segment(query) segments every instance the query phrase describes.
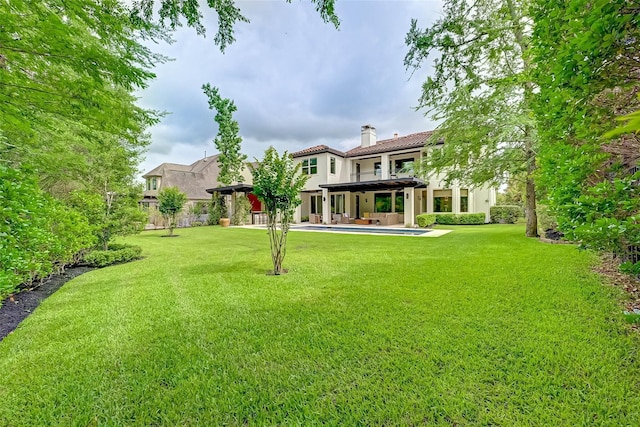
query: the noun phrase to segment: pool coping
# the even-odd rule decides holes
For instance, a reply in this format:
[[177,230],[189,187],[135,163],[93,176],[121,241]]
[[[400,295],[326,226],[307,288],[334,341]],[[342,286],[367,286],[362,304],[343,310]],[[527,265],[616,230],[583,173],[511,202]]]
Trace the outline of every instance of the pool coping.
[[[454,230],[447,230],[431,229],[425,230],[425,233],[419,235],[411,234],[402,234],[382,233],[379,231],[390,230],[406,230],[406,227],[397,227],[377,226],[375,225],[369,226],[377,232],[355,231],[350,232],[346,230],[356,228],[359,230],[368,227],[360,225],[356,227],[351,226],[353,225],[341,224],[292,224],[289,231],[309,232],[316,233],[320,232],[324,233],[345,234],[352,234],[378,236],[397,236],[420,237],[439,237],[449,233]],[[266,225],[246,225],[242,228],[262,229],[266,229]],[[326,227],[335,228],[340,228],[340,231],[334,231]],[[306,229],[301,229],[302,225]],[[312,228],[318,228],[315,230]]]

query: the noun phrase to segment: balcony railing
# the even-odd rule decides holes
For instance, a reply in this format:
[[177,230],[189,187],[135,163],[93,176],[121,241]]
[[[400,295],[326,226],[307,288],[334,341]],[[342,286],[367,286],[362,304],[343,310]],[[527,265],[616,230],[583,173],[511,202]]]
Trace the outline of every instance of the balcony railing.
[[[360,171],[359,173],[355,172],[351,174],[350,181],[354,182],[375,181],[383,179],[381,170],[370,171]],[[405,178],[410,178],[415,176],[415,173],[403,172],[399,171],[390,171],[388,179]]]

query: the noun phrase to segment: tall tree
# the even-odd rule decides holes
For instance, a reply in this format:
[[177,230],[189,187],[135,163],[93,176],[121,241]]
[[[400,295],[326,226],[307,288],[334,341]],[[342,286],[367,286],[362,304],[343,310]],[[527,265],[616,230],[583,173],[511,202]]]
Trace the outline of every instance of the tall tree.
[[209,108],[216,111],[215,121],[218,123],[218,132],[214,144],[219,151],[218,162],[220,170],[217,180],[222,184],[229,185],[233,182],[243,180],[242,172],[247,156],[241,153],[241,145],[242,139],[239,135],[239,125],[237,121],[233,119],[233,113],[238,110],[233,101],[227,98],[222,98],[217,87],[213,87],[208,83],[202,86],[202,88],[208,98]]
[[[563,2],[535,0],[533,10],[535,21],[532,43],[532,56],[537,65],[535,78],[540,91],[535,111],[541,138],[540,161],[541,165],[540,182],[548,189],[550,206],[558,217],[558,225],[570,238],[581,241],[584,246],[628,257],[630,248],[640,246],[640,225],[637,218],[640,213],[640,203],[637,183],[640,175],[637,170],[640,159],[640,140],[637,134],[625,133],[633,130],[633,126],[606,134],[617,125],[616,116],[630,113],[640,107],[637,95],[640,90],[640,2],[620,0],[595,1],[571,0]],[[640,263],[635,268],[640,271]]]
[[[274,148],[270,147],[266,150],[263,161],[258,162],[258,166],[250,166],[253,177],[254,193],[264,204],[267,215],[267,227],[269,236],[274,275],[281,275],[284,271],[282,266],[286,253],[286,245],[288,232],[295,212],[295,208],[301,204],[300,194],[309,176],[300,174],[300,164],[294,165],[292,157],[285,151],[281,157]],[[281,226],[278,231],[278,220]]]
[[428,77],[423,86],[418,108],[424,109],[435,120],[441,122],[430,140],[422,162],[416,166],[422,175],[442,174],[446,182],[457,182],[469,185],[498,184],[509,178],[524,180],[526,196],[526,236],[537,237],[536,196],[535,184],[537,133],[531,110],[534,87],[530,79],[531,65],[527,56],[531,22],[527,15],[528,0],[445,0],[442,17],[431,27],[421,31],[414,19],[406,38],[409,49],[404,64],[416,71],[430,55],[436,55],[433,75]]

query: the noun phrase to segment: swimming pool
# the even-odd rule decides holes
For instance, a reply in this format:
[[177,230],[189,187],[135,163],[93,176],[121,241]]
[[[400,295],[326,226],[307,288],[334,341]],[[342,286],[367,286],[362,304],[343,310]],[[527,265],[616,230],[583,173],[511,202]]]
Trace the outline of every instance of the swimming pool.
[[293,231],[318,231],[337,232],[357,234],[370,234],[393,235],[421,236],[427,233],[431,230],[406,228],[407,229],[393,228],[363,227],[335,226],[324,226],[320,225],[308,226],[301,225],[303,226],[292,226],[290,230]]

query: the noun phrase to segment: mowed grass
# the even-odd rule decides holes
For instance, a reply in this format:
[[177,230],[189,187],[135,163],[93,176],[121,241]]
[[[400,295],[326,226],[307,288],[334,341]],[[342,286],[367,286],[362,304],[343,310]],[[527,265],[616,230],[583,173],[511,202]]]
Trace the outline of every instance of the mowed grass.
[[88,273],[66,284],[0,344],[0,425],[17,426],[71,425],[170,425],[494,425],[511,426],[640,425],[640,339],[623,324],[619,290],[605,285],[589,270],[596,257],[567,245],[548,245],[525,237],[522,225],[456,227],[452,233],[438,238],[291,232],[285,264],[290,273],[279,277],[265,275],[271,266],[266,231],[211,227],[176,230],[180,238],[160,238],[161,232],[148,232],[125,240],[144,247],[145,260]]

